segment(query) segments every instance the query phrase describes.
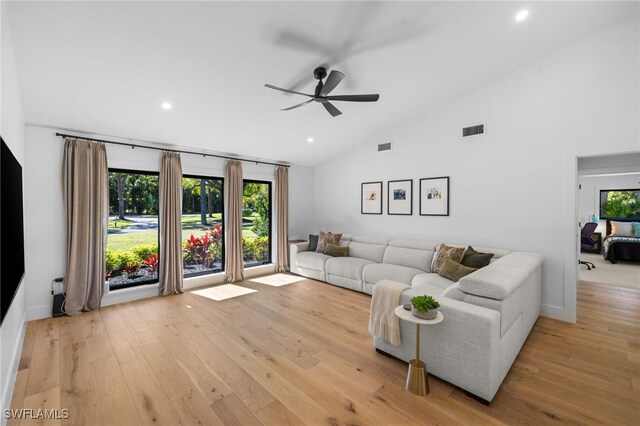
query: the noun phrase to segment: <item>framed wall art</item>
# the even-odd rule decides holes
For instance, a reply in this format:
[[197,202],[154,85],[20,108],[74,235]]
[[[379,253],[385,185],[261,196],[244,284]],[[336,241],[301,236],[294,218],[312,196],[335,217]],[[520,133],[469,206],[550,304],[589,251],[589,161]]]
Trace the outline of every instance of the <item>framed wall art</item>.
[[413,202],[412,204],[413,197],[412,192],[413,180],[396,180],[394,181],[388,181],[388,187],[387,196],[388,204],[387,213],[390,215],[412,215]]
[[435,178],[426,178],[420,179],[419,186],[419,203],[420,215],[427,216],[449,216],[449,177],[437,177]]
[[361,214],[382,214],[382,181],[378,182],[366,182],[361,184]]

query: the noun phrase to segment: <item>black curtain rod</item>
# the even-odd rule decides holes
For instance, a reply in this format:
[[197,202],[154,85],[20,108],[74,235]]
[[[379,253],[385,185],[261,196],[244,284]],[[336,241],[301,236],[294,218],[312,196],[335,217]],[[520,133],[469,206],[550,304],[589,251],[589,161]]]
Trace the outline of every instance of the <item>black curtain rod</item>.
[[290,165],[255,160],[251,160],[220,155],[204,153],[200,153],[192,151],[177,150],[136,144],[130,143],[112,141],[87,137],[67,134],[60,133],[56,133],[56,136],[67,138],[67,137],[105,143],[125,146],[129,146],[132,148],[136,147],[153,150],[162,151],[174,152],[178,153],[196,155],[206,157],[212,157],[231,160],[235,160],[252,163],[287,167],[289,169]]

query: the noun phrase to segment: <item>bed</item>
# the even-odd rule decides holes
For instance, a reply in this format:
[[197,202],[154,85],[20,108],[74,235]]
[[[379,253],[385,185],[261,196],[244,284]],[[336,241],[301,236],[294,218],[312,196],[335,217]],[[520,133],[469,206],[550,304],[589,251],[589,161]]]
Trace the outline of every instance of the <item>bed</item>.
[[[603,243],[603,252],[604,258],[614,264],[620,261],[625,261],[640,262],[640,237],[616,236],[611,236],[611,225],[610,220],[606,220],[606,236]],[[640,219],[616,219],[615,222],[638,222]]]

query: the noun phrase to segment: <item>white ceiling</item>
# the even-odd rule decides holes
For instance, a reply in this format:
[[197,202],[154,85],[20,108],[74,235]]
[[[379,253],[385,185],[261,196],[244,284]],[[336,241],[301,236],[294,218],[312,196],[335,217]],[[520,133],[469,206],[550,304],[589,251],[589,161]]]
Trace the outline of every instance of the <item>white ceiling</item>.
[[[637,2],[586,2],[193,2],[10,2],[9,14],[20,83],[27,122],[159,142],[313,166],[363,142],[379,143],[379,132],[426,111],[638,11]],[[284,94],[263,87],[267,83],[291,88],[306,78],[299,91],[313,92],[313,68],[324,63],[347,74],[333,94],[380,93],[379,103],[335,103],[344,114],[334,119],[315,102],[287,113],[277,110],[306,100],[302,96]],[[528,20],[516,24],[514,14],[526,6],[531,11]],[[174,103],[173,111],[163,111],[159,105],[164,99]]]

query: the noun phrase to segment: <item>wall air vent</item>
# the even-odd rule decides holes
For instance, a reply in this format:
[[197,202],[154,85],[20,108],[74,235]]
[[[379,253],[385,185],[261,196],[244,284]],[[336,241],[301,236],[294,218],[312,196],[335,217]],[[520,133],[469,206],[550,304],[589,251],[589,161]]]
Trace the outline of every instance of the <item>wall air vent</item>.
[[378,144],[378,152],[386,151],[390,151],[391,149],[391,142],[386,143]]
[[478,124],[480,125],[476,125],[463,128],[463,134],[462,136],[464,137],[483,134],[485,133],[485,125],[483,124]]

